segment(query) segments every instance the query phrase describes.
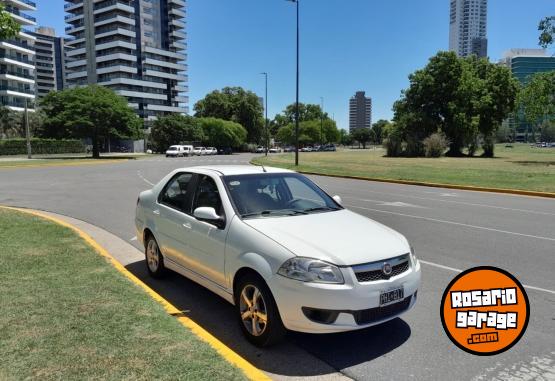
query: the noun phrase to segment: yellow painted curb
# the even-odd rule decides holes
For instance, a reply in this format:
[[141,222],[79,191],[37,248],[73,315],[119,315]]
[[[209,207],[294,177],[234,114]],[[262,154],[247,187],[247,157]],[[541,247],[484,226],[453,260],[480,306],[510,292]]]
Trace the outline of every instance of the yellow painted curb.
[[464,185],[450,184],[435,183],[419,181],[389,179],[364,177],[360,176],[339,175],[331,174],[327,174],[305,171],[297,171],[304,174],[331,177],[380,182],[408,185],[412,185],[432,187],[452,189],[463,190],[497,193],[510,194],[530,196],[550,198],[555,198],[555,193],[523,190],[516,189],[496,188],[485,187]]
[[0,208],[22,212],[45,219],[49,220],[57,224],[71,229],[75,232],[93,248],[97,253],[106,258],[109,263],[130,280],[144,290],[150,296],[164,307],[167,313],[177,318],[180,323],[191,330],[198,338],[207,343],[214,349],[227,361],[243,371],[246,377],[251,380],[264,381],[271,380],[267,375],[239,355],[203,328],[191,319],[183,315],[181,311],[167,300],[143,282],[128,270],[110,254],[89,235],[77,227],[69,223],[55,217],[33,210],[4,206],[0,205]]
[[[8,169],[29,168],[52,167],[80,166],[91,165],[106,164],[129,161],[130,159],[106,159],[102,160],[80,160],[69,162],[64,163],[64,162],[52,163],[48,162],[40,164],[39,163],[35,164],[31,163],[27,164],[16,165],[12,165],[0,164],[0,169]],[[41,160],[40,158],[35,160]],[[52,160],[50,159],[44,159],[47,160]]]

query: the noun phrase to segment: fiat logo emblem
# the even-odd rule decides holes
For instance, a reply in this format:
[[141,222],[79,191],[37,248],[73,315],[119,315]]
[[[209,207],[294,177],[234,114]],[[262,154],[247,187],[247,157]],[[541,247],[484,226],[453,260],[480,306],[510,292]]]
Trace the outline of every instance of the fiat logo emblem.
[[382,271],[384,275],[388,276],[391,275],[392,271],[392,267],[390,263],[386,262],[385,262],[382,267]]

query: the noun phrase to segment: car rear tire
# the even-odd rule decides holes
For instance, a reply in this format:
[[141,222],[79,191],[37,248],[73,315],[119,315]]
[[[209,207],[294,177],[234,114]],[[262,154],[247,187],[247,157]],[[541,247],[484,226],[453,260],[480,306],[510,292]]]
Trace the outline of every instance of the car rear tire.
[[284,338],[286,331],[281,319],[277,306],[270,290],[262,278],[253,274],[247,274],[238,281],[236,289],[236,309],[241,330],[249,342],[259,347],[266,347],[276,344]]
[[166,274],[166,269],[164,265],[164,261],[157,242],[152,235],[147,238],[145,249],[145,254],[146,264],[149,275],[155,278],[161,278]]

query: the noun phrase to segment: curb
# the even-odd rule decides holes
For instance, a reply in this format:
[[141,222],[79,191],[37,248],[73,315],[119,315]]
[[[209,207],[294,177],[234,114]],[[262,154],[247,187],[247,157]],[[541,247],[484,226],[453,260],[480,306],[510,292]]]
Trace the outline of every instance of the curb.
[[12,207],[0,205],[0,209],[11,210],[21,212],[45,219],[72,230],[79,236],[100,255],[106,259],[114,268],[135,284],[142,288],[150,297],[163,306],[167,313],[175,318],[184,326],[189,329],[198,338],[208,344],[214,349],[228,362],[241,370],[248,379],[259,381],[266,381],[271,380],[268,376],[219,340],[191,319],[185,316],[182,311],[168,301],[129,271],[87,233],[75,226],[67,222],[36,210]]

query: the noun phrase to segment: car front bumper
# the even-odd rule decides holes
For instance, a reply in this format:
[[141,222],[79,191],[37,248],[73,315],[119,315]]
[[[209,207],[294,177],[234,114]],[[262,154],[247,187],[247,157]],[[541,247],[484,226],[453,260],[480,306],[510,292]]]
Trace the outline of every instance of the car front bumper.
[[[287,329],[300,332],[311,333],[328,333],[341,332],[361,329],[386,322],[400,316],[414,306],[421,280],[420,262],[416,262],[407,272],[387,280],[359,283],[351,267],[341,268],[346,282],[342,285],[300,282],[280,276],[277,276],[270,286],[277,304],[283,323]],[[380,292],[395,289],[403,286],[404,298],[397,302],[380,307]]]

